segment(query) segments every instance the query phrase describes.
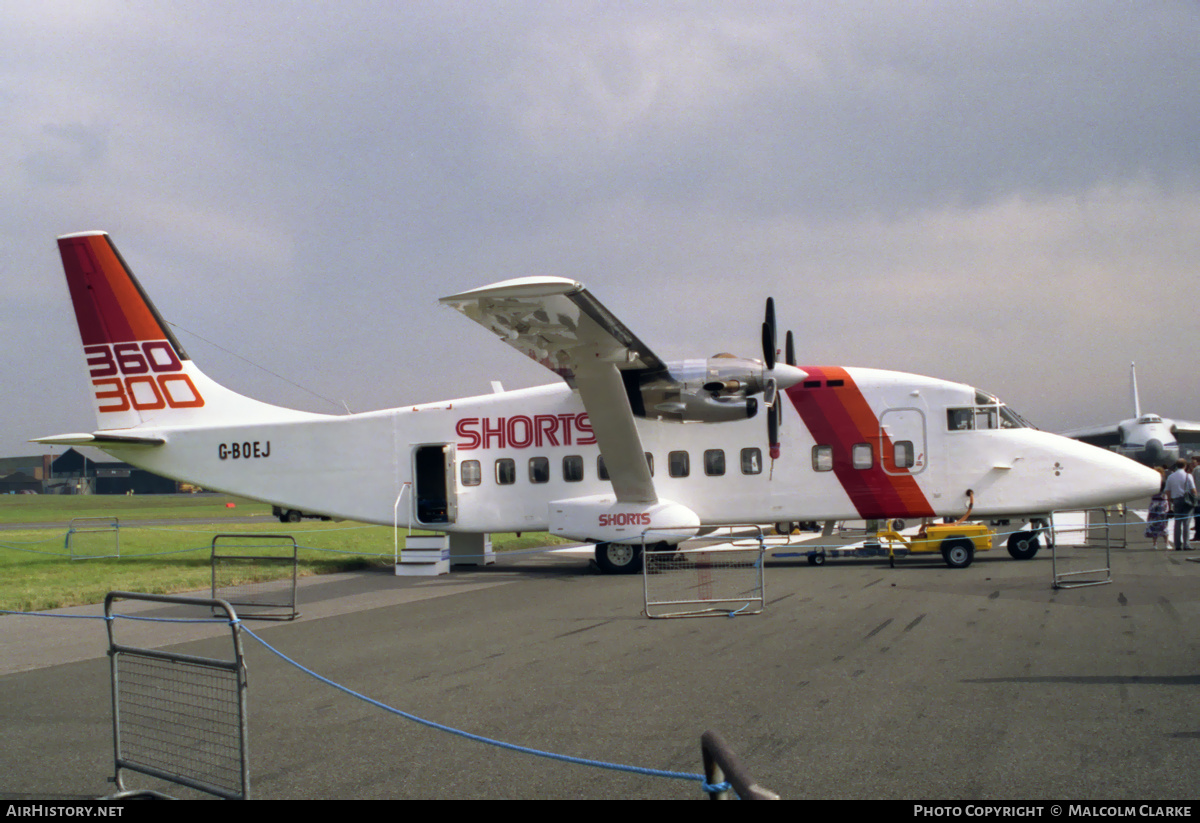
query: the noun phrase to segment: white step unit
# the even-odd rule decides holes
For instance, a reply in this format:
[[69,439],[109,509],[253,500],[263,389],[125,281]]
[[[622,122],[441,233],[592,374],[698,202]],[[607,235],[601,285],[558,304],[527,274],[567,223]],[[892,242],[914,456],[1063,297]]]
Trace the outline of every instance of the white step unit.
[[450,573],[450,536],[444,533],[431,535],[409,535],[405,541],[405,546],[395,567],[395,575],[400,576],[436,576]]

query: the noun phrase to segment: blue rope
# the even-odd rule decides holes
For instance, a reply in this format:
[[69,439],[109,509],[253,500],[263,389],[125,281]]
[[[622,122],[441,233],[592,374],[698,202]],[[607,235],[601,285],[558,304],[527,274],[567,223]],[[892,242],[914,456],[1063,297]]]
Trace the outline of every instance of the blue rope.
[[50,617],[74,619],[106,619],[101,615],[77,615],[55,614],[40,612],[32,612],[5,610],[0,610],[0,614],[6,614],[20,616],[27,616]]
[[36,612],[21,612],[0,610],[4,614],[30,616],[109,620],[120,618],[150,622],[187,623],[227,623],[238,627],[268,650],[286,662],[318,680],[334,688],[383,710],[427,727],[477,742],[488,744],[512,751],[575,764],[662,778],[698,781],[705,792],[712,793],[727,791],[730,787],[729,783],[713,784],[706,783],[705,775],[645,768],[558,754],[505,742],[471,733],[431,721],[387,705],[348,688],[316,673],[274,648],[244,625],[240,619],[231,621],[222,618],[204,619],[142,617],[120,614],[109,617],[94,615],[65,615]]
[[512,751],[569,763],[626,772],[655,777],[696,781],[705,784],[705,775],[652,769],[558,754],[505,742],[471,733],[428,720],[392,707],[354,691],[310,670],[273,647],[243,625],[242,630],[278,657],[321,682],[383,710],[427,727],[477,742],[488,744]]

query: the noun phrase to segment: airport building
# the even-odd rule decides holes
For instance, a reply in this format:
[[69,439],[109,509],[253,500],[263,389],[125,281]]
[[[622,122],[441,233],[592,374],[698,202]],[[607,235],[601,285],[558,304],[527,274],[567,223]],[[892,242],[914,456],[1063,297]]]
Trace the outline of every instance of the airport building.
[[119,461],[99,452],[71,448],[56,457],[52,455],[0,458],[0,494],[37,493],[42,494],[167,494],[181,491],[180,484],[175,481]]

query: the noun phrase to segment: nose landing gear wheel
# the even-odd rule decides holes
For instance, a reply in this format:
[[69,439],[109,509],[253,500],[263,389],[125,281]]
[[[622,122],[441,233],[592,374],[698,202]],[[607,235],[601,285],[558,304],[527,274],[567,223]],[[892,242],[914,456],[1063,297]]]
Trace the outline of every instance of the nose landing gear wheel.
[[1007,549],[1011,557],[1020,560],[1032,559],[1040,549],[1040,545],[1037,534],[1031,531],[1023,531],[1012,534],[1007,543]]

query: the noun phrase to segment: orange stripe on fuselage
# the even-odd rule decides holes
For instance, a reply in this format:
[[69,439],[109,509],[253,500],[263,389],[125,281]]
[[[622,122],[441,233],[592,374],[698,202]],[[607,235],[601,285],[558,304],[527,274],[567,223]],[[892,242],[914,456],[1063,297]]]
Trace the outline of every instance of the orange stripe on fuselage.
[[[915,479],[905,471],[886,472],[883,467],[883,456],[892,454],[892,441],[882,430],[877,416],[848,372],[844,368],[801,366],[809,377],[786,391],[817,444],[832,446],[834,472],[861,517],[869,519],[932,516],[934,512]],[[874,454],[871,469],[854,469],[851,456],[853,445],[870,443]]]

